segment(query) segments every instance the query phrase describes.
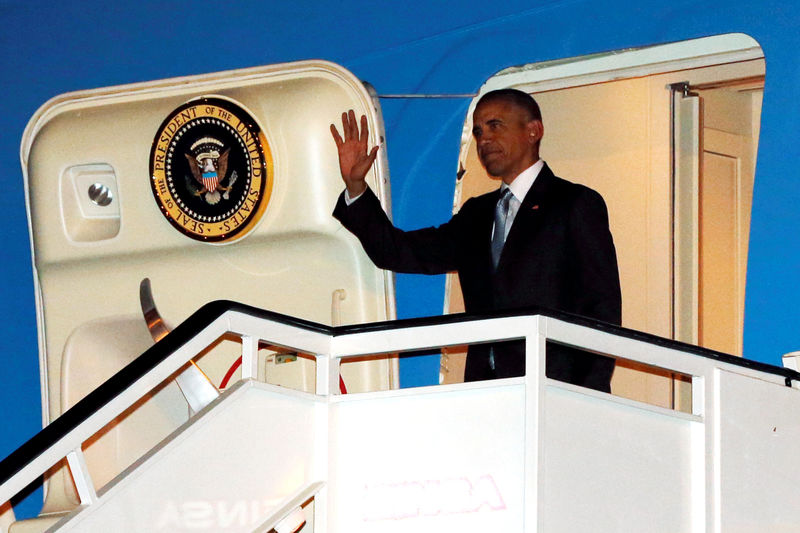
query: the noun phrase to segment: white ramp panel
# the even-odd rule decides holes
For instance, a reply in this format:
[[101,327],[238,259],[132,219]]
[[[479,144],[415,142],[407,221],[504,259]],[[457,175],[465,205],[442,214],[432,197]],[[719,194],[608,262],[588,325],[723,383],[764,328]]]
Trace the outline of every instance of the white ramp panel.
[[546,388],[544,443],[544,477],[542,530],[549,533],[600,532],[622,532],[675,533],[692,531],[692,518],[703,512],[702,504],[692,508],[692,468],[693,438],[699,439],[695,452],[703,454],[702,431],[692,431],[700,423],[694,416],[623,400],[564,385],[551,385]]
[[329,533],[418,533],[510,531],[523,531],[523,509],[525,390],[520,380],[508,385],[443,387],[339,397],[331,412],[331,452]]
[[720,419],[721,463],[720,495],[721,503],[721,530],[725,533],[748,533],[752,532],[793,533],[800,531],[800,446],[800,390],[720,370],[719,375]]
[[540,446],[535,442],[525,442],[525,423],[537,425],[536,413],[525,412],[525,386],[521,381],[510,380],[505,384],[489,384],[341,397],[331,408],[330,532],[367,533],[524,531],[570,532],[581,531],[608,531],[689,532],[703,517],[703,485],[695,476],[702,475],[703,435],[701,418],[560,384],[549,383],[545,388],[545,421],[538,431],[543,442],[539,483],[540,501],[524,494],[525,448]]
[[282,391],[272,386],[246,382],[210,405],[202,415],[142,461],[138,469],[123,474],[117,484],[100,494],[99,501],[77,513],[57,531],[113,533],[224,531],[249,533],[261,524],[293,494],[316,481],[320,465],[314,450],[316,428],[325,426],[326,405],[306,393]]

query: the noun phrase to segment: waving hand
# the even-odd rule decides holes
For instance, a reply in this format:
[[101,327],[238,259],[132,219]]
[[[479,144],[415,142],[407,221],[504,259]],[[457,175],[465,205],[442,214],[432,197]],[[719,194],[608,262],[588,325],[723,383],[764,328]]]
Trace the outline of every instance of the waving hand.
[[350,197],[359,196],[366,188],[365,176],[375,160],[379,146],[374,146],[368,153],[368,128],[366,116],[362,114],[360,133],[353,109],[346,113],[342,113],[342,121],[344,140],[333,123],[330,127],[331,132],[337,147],[341,174]]

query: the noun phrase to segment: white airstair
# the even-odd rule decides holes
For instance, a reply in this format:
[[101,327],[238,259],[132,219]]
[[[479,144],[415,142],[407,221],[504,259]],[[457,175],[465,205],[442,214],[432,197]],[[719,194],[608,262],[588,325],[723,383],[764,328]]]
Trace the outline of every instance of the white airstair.
[[[456,316],[343,327],[328,327],[221,300],[204,306],[178,328],[58,418],[0,464],[0,501],[5,501],[66,457],[81,503],[47,531],[293,531],[305,521],[304,531],[343,532],[623,531],[676,532],[797,531],[800,526],[800,464],[796,461],[800,430],[800,374],[608,325],[541,311],[498,317]],[[242,378],[104,487],[96,487],[82,457],[82,446],[223,335],[240,337],[243,349]],[[346,359],[523,337],[527,348],[527,374],[523,377],[477,383],[340,394],[338,365]],[[668,409],[554,381],[543,376],[548,343],[562,343],[655,367],[686,377],[691,384],[691,413]],[[257,382],[256,349],[266,342],[315,358],[315,390],[311,393]]]

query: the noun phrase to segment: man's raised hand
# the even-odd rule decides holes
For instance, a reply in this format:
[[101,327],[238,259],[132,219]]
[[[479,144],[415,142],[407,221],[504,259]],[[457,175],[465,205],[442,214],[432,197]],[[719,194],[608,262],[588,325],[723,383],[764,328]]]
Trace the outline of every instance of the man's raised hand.
[[346,113],[342,113],[342,121],[344,140],[339,134],[334,124],[330,125],[331,132],[337,147],[341,174],[351,198],[358,196],[366,189],[365,176],[377,156],[378,146],[373,147],[369,152],[367,151],[368,131],[367,119],[365,115],[361,115],[361,133],[359,129],[353,109]]

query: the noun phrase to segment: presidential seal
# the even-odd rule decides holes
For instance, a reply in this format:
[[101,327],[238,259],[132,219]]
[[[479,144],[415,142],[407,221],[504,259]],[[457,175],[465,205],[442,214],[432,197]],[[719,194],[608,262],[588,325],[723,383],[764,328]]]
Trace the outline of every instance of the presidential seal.
[[206,242],[221,242],[241,238],[253,228],[267,205],[271,189],[273,169],[269,146],[263,133],[253,118],[239,106],[227,100],[209,97],[191,101],[174,110],[160,126],[153,142],[150,158],[150,170],[152,190],[160,210],[171,224],[189,237]]

